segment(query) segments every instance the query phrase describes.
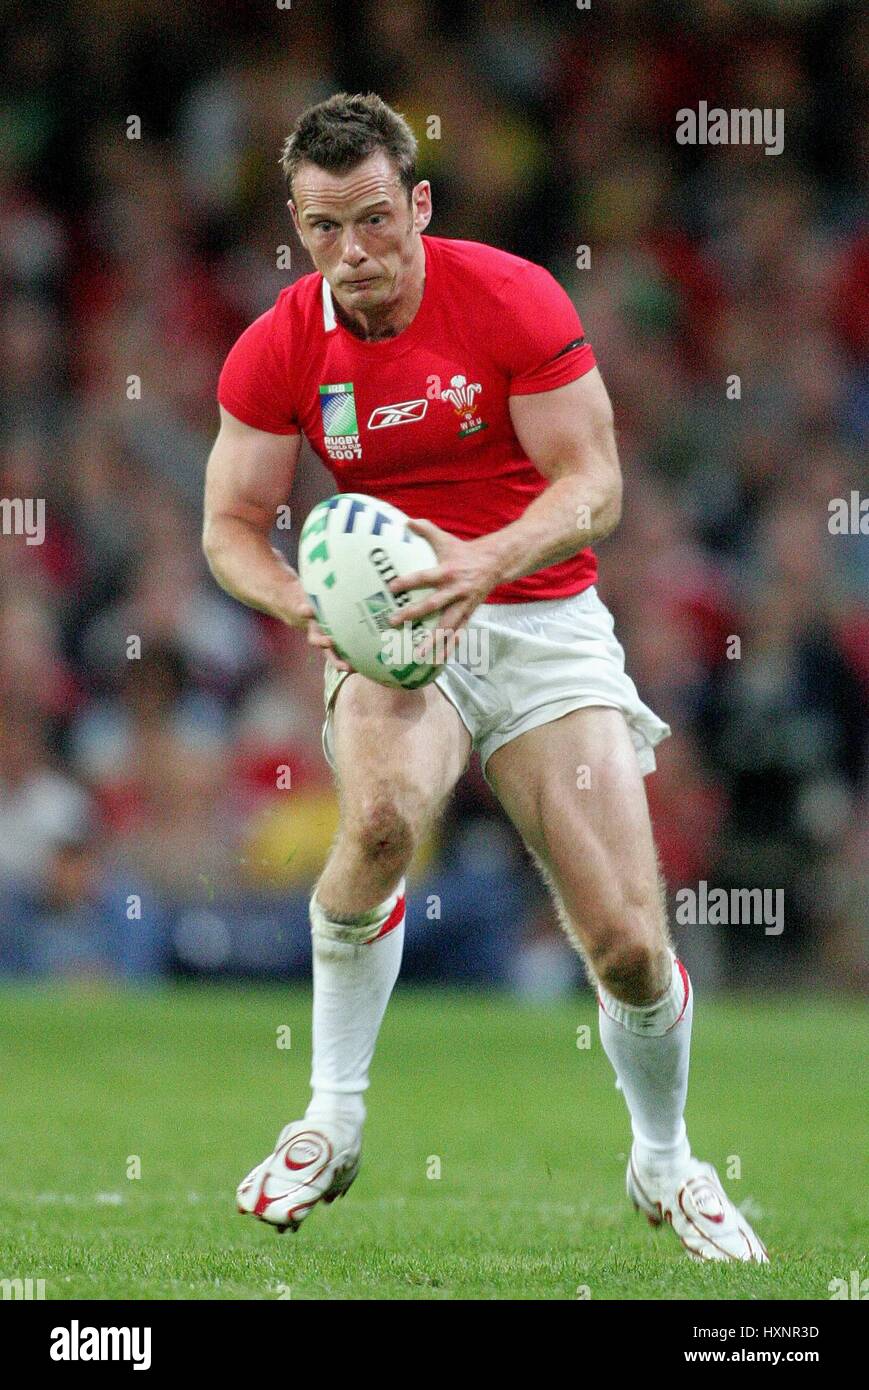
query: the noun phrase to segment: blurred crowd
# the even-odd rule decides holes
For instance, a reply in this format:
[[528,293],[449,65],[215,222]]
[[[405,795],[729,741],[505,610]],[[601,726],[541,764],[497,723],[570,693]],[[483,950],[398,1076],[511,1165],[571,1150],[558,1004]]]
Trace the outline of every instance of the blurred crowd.
[[[0,91],[0,498],[45,498],[45,542],[0,535],[0,900],[7,919],[25,923],[32,968],[124,971],[142,952],[110,944],[136,936],[135,899],[206,907],[225,894],[306,893],[335,830],[334,795],[320,745],[323,662],[300,635],[229,600],[209,577],[199,547],[203,469],[216,429],[215,380],[234,337],[310,265],[292,232],[278,167],[279,148],[300,110],[338,90],[375,90],[411,121],[420,142],[419,174],[433,183],[433,234],[483,240],[546,264],[575,300],[614,401],[627,490],[622,527],[600,548],[601,584],[642,696],[675,729],[647,786],[667,885],[768,886],[785,889],[785,932],[774,940],[756,928],[690,928],[676,938],[686,960],[715,985],[854,985],[865,972],[867,885],[866,710],[869,687],[869,539],[829,531],[830,500],[865,494],[869,246],[861,181],[868,161],[869,23],[858,4],[794,3],[522,3],[518,0],[207,6],[181,0],[79,0],[61,9],[10,12]],[[518,839],[505,823],[475,763],[414,872],[446,875],[477,862],[525,890],[508,898],[510,954],[501,975],[526,994],[572,987],[578,972]],[[785,150],[676,144],[676,110],[709,104],[784,109]],[[287,552],[309,507],[332,488],[330,476],[306,449],[294,489]]]

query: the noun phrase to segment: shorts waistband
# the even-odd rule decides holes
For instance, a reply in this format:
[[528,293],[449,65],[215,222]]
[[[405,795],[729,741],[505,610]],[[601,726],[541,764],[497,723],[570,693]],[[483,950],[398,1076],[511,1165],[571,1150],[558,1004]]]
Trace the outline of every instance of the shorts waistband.
[[511,613],[518,615],[543,615],[560,609],[570,602],[590,596],[597,597],[596,585],[591,585],[575,593],[548,600],[536,600],[518,603],[480,604],[474,613],[484,611],[488,614],[507,615]]

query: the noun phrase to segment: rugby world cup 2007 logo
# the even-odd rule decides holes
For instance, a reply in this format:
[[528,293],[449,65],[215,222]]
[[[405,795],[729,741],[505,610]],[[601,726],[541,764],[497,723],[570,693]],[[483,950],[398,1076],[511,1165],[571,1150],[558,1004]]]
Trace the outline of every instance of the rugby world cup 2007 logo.
[[474,408],[474,399],[482,390],[480,383],[469,383],[464,375],[458,374],[451,378],[450,387],[442,390],[441,397],[451,403],[460,420],[459,437],[465,437],[488,427]]
[[324,437],[324,447],[332,460],[348,460],[361,458],[362,451],[356,413],[356,406],[353,382],[333,384],[320,384],[319,390],[321,413]]

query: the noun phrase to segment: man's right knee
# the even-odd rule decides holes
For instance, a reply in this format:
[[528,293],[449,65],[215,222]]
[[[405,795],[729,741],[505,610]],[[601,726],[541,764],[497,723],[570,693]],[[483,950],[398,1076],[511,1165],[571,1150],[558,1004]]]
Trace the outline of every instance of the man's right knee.
[[354,849],[360,857],[369,862],[394,863],[403,867],[408,863],[416,847],[421,830],[420,818],[388,791],[360,798],[342,817],[338,837]]

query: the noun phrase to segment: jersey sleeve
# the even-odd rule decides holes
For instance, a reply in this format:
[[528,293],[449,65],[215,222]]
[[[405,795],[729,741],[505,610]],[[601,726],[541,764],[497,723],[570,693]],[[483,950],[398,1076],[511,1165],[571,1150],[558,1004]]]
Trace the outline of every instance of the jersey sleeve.
[[286,359],[276,340],[275,306],[253,322],[240,336],[228,354],[219,377],[217,392],[218,401],[232,415],[253,428],[280,435],[300,433]]
[[529,262],[507,282],[502,292],[503,314],[501,324],[503,339],[502,355],[506,361],[510,380],[509,395],[533,394],[554,389],[581,377],[597,364],[593,349],[586,339],[580,318],[569,296],[549,272],[542,267]]

